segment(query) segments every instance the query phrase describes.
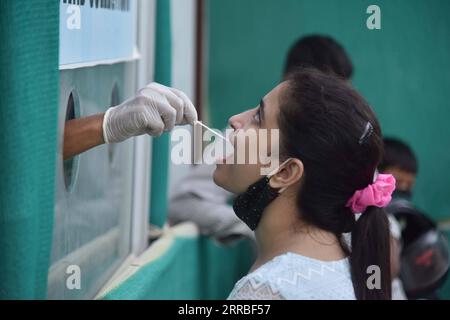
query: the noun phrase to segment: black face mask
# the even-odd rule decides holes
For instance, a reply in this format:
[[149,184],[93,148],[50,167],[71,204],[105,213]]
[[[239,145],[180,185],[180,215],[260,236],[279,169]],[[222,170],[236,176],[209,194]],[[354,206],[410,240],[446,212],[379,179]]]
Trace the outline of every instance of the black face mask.
[[252,230],[256,229],[261,219],[264,210],[279,194],[278,190],[271,187],[269,183],[270,177],[266,176],[249,186],[247,191],[237,196],[233,204],[233,208],[236,215]]
[[[271,177],[274,173],[272,173],[264,177],[248,187],[247,191],[237,196],[234,201],[233,206],[234,211],[238,218],[240,218],[253,232],[257,227],[262,217],[264,209],[274,200],[279,196],[280,190],[271,187],[269,182]],[[288,158],[276,171],[288,161]]]

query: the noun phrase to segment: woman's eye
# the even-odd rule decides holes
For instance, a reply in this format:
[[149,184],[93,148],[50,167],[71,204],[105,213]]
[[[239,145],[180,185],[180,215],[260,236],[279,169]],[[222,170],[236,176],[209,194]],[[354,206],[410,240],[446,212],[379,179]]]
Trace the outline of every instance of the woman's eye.
[[260,109],[258,108],[253,117],[253,118],[259,125],[261,122],[260,113]]

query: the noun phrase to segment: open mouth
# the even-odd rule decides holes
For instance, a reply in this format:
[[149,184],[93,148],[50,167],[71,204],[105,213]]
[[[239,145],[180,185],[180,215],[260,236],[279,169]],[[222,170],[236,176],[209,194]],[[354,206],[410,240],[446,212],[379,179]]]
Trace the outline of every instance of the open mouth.
[[216,165],[233,164],[234,162],[234,153],[229,154],[231,155],[227,155],[221,156],[217,158],[215,163]]
[[215,164],[219,165],[224,164],[230,164],[234,163],[235,148],[234,143],[235,141],[233,133],[228,130],[227,129],[226,136],[226,140],[222,141],[222,148],[220,148],[221,152],[222,153],[218,154],[216,159]]

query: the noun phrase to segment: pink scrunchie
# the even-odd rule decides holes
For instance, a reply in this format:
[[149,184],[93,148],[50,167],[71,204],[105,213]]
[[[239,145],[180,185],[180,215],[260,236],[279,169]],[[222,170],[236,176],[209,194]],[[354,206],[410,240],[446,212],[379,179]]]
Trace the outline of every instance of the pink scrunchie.
[[353,213],[361,213],[365,211],[368,206],[385,207],[391,201],[392,197],[392,193],[395,189],[396,179],[390,174],[378,174],[376,181],[372,184],[361,190],[356,191],[346,204],[346,207],[350,207]]

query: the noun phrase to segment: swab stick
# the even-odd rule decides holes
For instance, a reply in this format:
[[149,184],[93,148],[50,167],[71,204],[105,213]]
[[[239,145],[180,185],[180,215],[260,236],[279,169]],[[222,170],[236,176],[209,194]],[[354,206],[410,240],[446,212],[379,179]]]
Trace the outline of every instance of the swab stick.
[[218,133],[204,124],[200,121],[196,121],[195,124],[198,124],[205,128],[216,135],[217,136],[221,138],[226,141],[228,140],[222,135]]

